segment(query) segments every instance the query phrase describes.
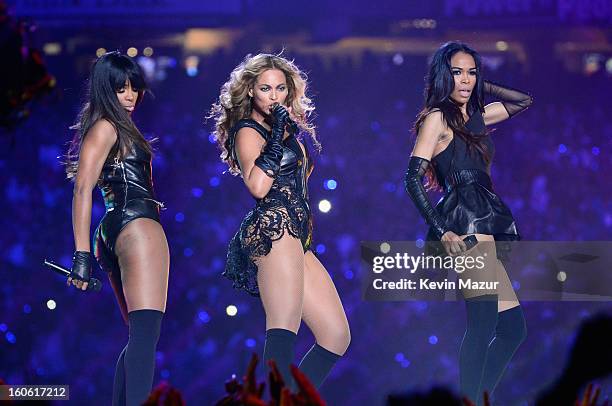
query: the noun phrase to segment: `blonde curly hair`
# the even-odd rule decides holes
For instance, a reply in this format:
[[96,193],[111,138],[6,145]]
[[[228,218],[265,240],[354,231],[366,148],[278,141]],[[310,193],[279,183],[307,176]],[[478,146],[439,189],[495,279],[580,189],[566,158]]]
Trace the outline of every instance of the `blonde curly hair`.
[[258,76],[267,70],[277,69],[283,72],[287,83],[288,93],[285,105],[292,108],[292,112],[296,118],[296,123],[302,132],[308,133],[314,146],[320,151],[321,146],[316,136],[315,127],[308,120],[315,108],[310,98],[306,96],[307,76],[294,63],[278,54],[258,54],[254,56],[250,54],[231,72],[229,80],[221,88],[219,99],[212,107],[207,118],[214,118],[215,124],[214,137],[221,151],[220,158],[228,164],[230,174],[236,175],[240,173],[238,162],[233,158],[230,143],[231,131],[239,120],[250,117],[253,108],[249,91],[254,88]]

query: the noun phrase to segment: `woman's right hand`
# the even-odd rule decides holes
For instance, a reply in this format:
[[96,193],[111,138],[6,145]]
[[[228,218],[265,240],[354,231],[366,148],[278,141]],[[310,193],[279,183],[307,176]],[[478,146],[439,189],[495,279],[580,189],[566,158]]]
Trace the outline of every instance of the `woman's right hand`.
[[282,128],[284,130],[287,120],[290,116],[290,112],[287,108],[280,104],[276,104],[271,108],[270,112],[274,121],[273,126],[278,128]]
[[467,250],[465,242],[456,234],[452,231],[447,231],[442,236],[441,240],[445,249],[449,255],[454,256],[458,255]]
[[91,270],[91,253],[84,251],[75,251],[73,257],[70,276],[68,277],[67,284],[69,285],[72,283],[78,289],[85,291],[87,288],[90,280]]

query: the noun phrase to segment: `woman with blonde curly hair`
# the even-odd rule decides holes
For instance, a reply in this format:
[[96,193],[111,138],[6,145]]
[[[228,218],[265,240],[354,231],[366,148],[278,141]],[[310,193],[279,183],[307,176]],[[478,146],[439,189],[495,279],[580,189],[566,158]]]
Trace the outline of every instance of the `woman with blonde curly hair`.
[[289,365],[294,361],[294,348],[297,332],[303,319],[315,336],[316,342],[300,362],[299,367],[317,387],[321,385],[338,358],[344,354],[350,342],[350,333],[347,318],[335,287],[327,271],[311,251],[312,219],[308,201],[307,180],[313,168],[307,148],[300,140],[299,133],[307,133],[316,147],[320,149],[313,125],[307,119],[315,107],[306,95],[307,78],[294,63],[278,55],[259,54],[254,56],[249,55],[233,70],[228,81],[222,86],[219,101],[212,107],[210,116],[216,120],[215,136],[222,152],[221,157],[228,165],[234,175],[240,174],[247,188],[256,201],[255,208],[247,214],[229,245],[224,276],[232,280],[234,287],[261,298],[266,317],[266,337],[263,360],[274,360],[286,381],[290,383]]

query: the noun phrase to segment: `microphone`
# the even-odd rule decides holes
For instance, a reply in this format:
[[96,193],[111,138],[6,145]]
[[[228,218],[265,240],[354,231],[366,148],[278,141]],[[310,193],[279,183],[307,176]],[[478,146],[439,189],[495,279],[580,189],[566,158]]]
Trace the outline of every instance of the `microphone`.
[[[71,272],[70,270],[60,265],[49,260],[45,259],[43,263],[57,273],[65,277],[69,276]],[[87,291],[94,290],[92,291],[98,292],[101,290],[102,284],[98,279],[94,278],[90,278],[88,284]]]
[[[289,116],[286,119],[286,126],[288,127],[288,131],[293,134],[294,134],[298,133],[299,129],[299,128],[296,122]],[[274,103],[271,108],[275,108],[276,106],[280,106],[284,108],[286,108],[283,106],[279,104],[281,103]]]
[[297,124],[289,117],[288,117],[286,121],[288,127],[288,131],[293,134],[297,134],[299,130],[299,128]]

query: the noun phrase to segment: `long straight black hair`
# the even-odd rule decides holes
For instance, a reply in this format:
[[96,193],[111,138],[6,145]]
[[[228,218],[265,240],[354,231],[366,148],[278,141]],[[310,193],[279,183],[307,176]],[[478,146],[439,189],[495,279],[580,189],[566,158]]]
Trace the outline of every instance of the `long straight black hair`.
[[[467,112],[469,117],[476,112],[484,113],[484,99],[481,58],[477,52],[464,43],[453,41],[444,44],[435,52],[431,59],[429,66],[424,94],[425,98],[425,105],[417,117],[413,130],[417,134],[421,126],[429,113],[434,110],[440,110],[446,125],[452,130],[454,135],[463,139],[471,150],[476,149],[483,157],[486,162],[490,162],[490,154],[482,140],[486,133],[480,134],[474,134],[465,127],[465,120],[459,106],[451,97],[455,84],[451,69],[451,57],[460,51],[472,56],[476,66],[476,83],[473,91],[467,103]],[[439,186],[430,165],[426,174],[429,187],[435,188]]]
[[108,155],[108,160],[117,157],[122,158],[134,142],[150,153],[152,153],[151,146],[137,128],[129,115],[118,100],[116,92],[125,87],[126,81],[130,82],[132,88],[138,91],[137,105],[141,102],[147,87],[143,72],[139,65],[132,58],[117,51],[102,54],[92,65],[90,76],[87,85],[86,98],[78,116],[76,124],[70,128],[76,131],[67,153],[65,161],[68,178],[75,178],[77,169],[80,150],[84,137],[97,121],[101,119],[106,119],[114,126],[117,134],[117,141]]

